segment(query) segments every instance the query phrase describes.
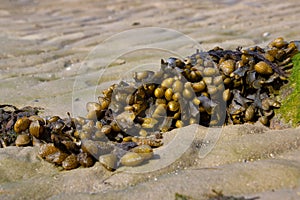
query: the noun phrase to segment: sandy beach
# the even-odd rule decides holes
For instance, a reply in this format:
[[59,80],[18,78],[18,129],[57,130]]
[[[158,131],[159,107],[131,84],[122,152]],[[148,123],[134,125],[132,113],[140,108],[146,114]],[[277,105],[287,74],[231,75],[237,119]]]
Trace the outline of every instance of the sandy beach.
[[[204,51],[219,46],[225,49],[234,49],[239,46],[246,47],[257,45],[264,46],[277,37],[282,36],[288,41],[300,39],[300,3],[295,0],[280,1],[276,0],[260,1],[256,0],[178,1],[129,1],[59,0],[49,1],[27,0],[2,0],[0,7],[0,104],[11,104],[21,107],[29,105],[44,108],[42,116],[58,115],[67,118],[67,111],[76,116],[84,114],[86,101],[95,101],[101,90],[111,83],[126,79],[130,72],[158,66],[161,59],[167,59],[174,55],[181,57],[187,56],[199,49]],[[114,172],[108,171],[97,162],[92,168],[80,168],[69,171],[61,171],[49,163],[37,158],[37,147],[12,147],[0,149],[0,199],[138,199],[142,196],[148,199],[175,199],[176,193],[186,195],[193,199],[207,199],[212,190],[222,191],[226,195],[257,197],[261,199],[300,199],[300,129],[271,130],[258,124],[246,125],[229,126],[219,130],[209,130],[219,132],[215,145],[206,156],[199,155],[203,143],[207,138],[208,128],[193,125],[183,128],[183,132],[195,132],[194,139],[175,157],[171,156],[169,164],[163,164],[156,170],[137,169],[132,171],[123,168]],[[179,130],[175,130],[165,135],[166,149]],[[184,142],[187,138],[177,138],[176,142]],[[170,155],[176,155],[168,149]]]

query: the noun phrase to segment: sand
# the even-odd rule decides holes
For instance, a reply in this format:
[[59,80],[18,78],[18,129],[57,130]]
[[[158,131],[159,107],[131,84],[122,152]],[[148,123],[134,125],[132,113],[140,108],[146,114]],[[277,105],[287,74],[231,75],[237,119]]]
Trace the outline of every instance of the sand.
[[[208,50],[216,46],[231,49],[241,46],[265,45],[277,36],[282,36],[287,40],[299,40],[300,24],[300,3],[295,0],[280,1],[276,0],[259,1],[231,0],[207,1],[166,1],[95,1],[63,0],[59,1],[3,0],[0,6],[0,104],[13,104],[20,107],[30,105],[44,108],[42,115],[58,115],[66,117],[66,111],[75,116],[83,114],[85,102],[93,101],[108,84],[128,77],[132,71],[158,67],[161,58],[166,59],[171,56],[185,57],[198,50]],[[153,171],[153,165],[145,169],[140,169],[143,173],[131,173],[139,169],[122,169],[113,173],[106,170],[98,164],[91,168],[60,172],[55,166],[36,158],[37,149],[32,147],[20,148],[12,147],[0,150],[0,199],[7,199],[72,199],[117,199],[136,199],[142,196],[152,199],[175,199],[175,193],[187,195],[195,199],[205,199],[212,189],[222,190],[224,194],[250,197],[259,196],[263,199],[298,199],[300,195],[300,143],[299,128],[280,131],[268,130],[257,125],[228,126],[221,130],[208,129],[218,133],[215,138],[207,138],[214,143],[206,142],[207,128],[193,126],[187,127],[184,131],[194,134],[192,138],[183,136],[178,138],[175,142],[183,141],[182,149],[176,151],[167,148],[158,169]],[[165,140],[171,144],[174,132],[167,134]]]

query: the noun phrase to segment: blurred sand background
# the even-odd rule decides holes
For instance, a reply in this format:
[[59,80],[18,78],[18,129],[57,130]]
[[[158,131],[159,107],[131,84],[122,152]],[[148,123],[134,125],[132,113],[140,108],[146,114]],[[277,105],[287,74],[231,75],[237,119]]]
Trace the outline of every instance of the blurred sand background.
[[[20,107],[29,105],[45,108],[43,115],[55,115],[66,116],[66,112],[75,112],[73,106],[75,101],[75,108],[95,99],[95,88],[99,81],[99,70],[103,69],[101,63],[90,68],[82,68],[82,64],[88,59],[93,59],[89,53],[98,45],[115,34],[144,27],[159,27],[175,30],[195,40],[203,50],[208,50],[216,46],[233,49],[239,46],[247,47],[255,45],[264,45],[280,35],[287,40],[300,40],[300,2],[296,0],[271,0],[261,1],[257,0],[175,1],[134,1],[58,0],[48,1],[26,0],[1,0],[0,7],[0,104],[13,104]],[[176,192],[190,196],[196,199],[205,199],[204,194],[211,193],[211,189],[222,190],[224,194],[258,196],[262,199],[300,199],[300,143],[299,128],[282,131],[272,131],[256,126],[243,125],[227,128],[211,153],[203,159],[196,159],[197,145],[192,146],[176,163],[158,172],[134,175],[123,173],[112,174],[98,165],[88,169],[78,169],[67,172],[60,172],[51,165],[36,158],[36,148],[17,148],[0,149],[0,198],[69,199],[114,199],[118,198],[135,199],[144,196],[150,199],[174,199]],[[121,57],[115,61],[107,72],[104,81],[114,81],[119,79],[130,67],[148,62],[160,62],[160,58],[168,59],[170,53],[152,54],[142,50],[142,52]],[[159,47],[178,48],[175,38],[161,37],[151,38]],[[123,39],[117,38],[112,49],[117,49],[118,42],[126,46]],[[138,40],[144,40],[145,35],[133,35]],[[204,129],[200,128],[198,138],[200,142]],[[188,127],[188,131],[193,131],[195,127]],[[189,48],[195,51],[194,46],[186,46]],[[110,56],[104,51],[102,56]]]
[[[233,49],[239,46],[261,45],[281,35],[287,40],[299,39],[299,17],[300,3],[295,0],[281,1],[277,0],[257,1],[226,0],[210,1],[167,1],[163,2],[157,1],[146,2],[142,1],[102,1],[88,0],[84,1],[74,0],[37,1],[31,0],[2,0],[0,7],[0,40],[1,44],[0,57],[0,103],[11,103],[21,106],[30,105],[44,107],[48,114],[57,114],[62,116],[72,109],[72,95],[74,82],[77,74],[81,75],[80,66],[94,47],[110,37],[123,31],[144,27],[153,27],[169,28],[185,34],[200,43],[204,50],[208,50],[216,46]],[[97,83],[98,78],[95,74],[99,69],[90,70],[91,77],[86,87]],[[174,43],[173,38],[162,38],[160,42],[166,45]],[[144,35],[136,35],[138,41]],[[162,54],[160,58],[169,58]]]

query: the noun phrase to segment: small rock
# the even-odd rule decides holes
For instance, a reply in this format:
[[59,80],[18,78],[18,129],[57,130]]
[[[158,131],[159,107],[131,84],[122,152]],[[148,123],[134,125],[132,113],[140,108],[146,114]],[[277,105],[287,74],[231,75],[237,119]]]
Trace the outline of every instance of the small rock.
[[271,36],[270,35],[270,33],[268,32],[264,32],[262,36],[265,37]]

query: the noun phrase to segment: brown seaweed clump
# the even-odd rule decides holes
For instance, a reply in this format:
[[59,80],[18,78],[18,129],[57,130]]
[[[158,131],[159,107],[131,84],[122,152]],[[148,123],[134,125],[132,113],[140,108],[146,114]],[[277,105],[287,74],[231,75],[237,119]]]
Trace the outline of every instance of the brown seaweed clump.
[[288,82],[289,74],[293,66],[291,59],[298,51],[297,47],[294,42],[287,42],[280,38],[276,38],[265,49],[257,46],[246,49],[227,50],[217,47],[207,52],[197,52],[183,60],[176,58],[170,58],[165,61],[161,59],[161,68],[157,71],[142,71],[133,73],[132,77],[133,81],[124,80],[117,84],[112,85],[103,91],[97,102],[90,102],[86,104],[87,115],[83,117],[70,117],[63,119],[57,116],[42,118],[38,116],[38,109],[30,107],[19,109],[10,105],[0,105],[0,134],[1,148],[11,145],[22,146],[36,145],[40,146],[39,156],[44,159],[67,170],[79,167],[90,167],[98,160],[106,169],[113,170],[121,166],[136,166],[142,164],[153,157],[153,148],[157,148],[163,145],[161,140],[164,132],[192,124],[199,124],[205,126],[220,126],[228,124],[254,123],[258,121],[267,126],[274,115],[274,110],[280,107],[281,103],[277,98],[280,88]]
[[[25,107],[21,109],[19,109],[16,107],[12,105],[4,104],[6,105],[0,105],[0,148],[3,148],[8,146],[15,145],[20,146],[33,144],[30,138],[24,135],[27,135],[25,134],[20,134],[25,130],[29,128],[29,121],[28,117],[31,116],[38,114],[39,108],[31,107]],[[17,139],[17,143],[15,143],[16,141]]]

